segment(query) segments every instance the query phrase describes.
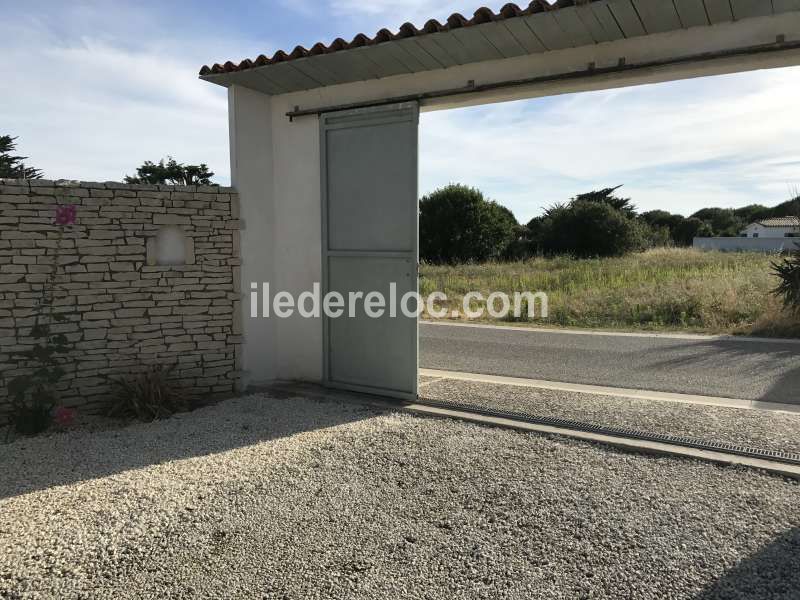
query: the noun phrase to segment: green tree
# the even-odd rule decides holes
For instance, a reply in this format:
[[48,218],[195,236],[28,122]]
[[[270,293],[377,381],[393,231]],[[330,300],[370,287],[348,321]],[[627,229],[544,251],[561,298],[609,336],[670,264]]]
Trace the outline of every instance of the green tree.
[[160,184],[183,185],[216,185],[211,182],[214,173],[209,171],[205,163],[198,165],[186,165],[178,162],[172,157],[168,155],[167,159],[161,159],[157,164],[146,160],[141,167],[137,167],[137,176],[124,176],[125,183],[134,184]]
[[655,248],[674,247],[676,244],[669,227],[662,225],[651,226],[645,223],[641,223],[649,233],[648,236],[649,246]]
[[746,226],[756,221],[771,217],[770,213],[771,209],[759,204],[752,204],[747,206],[736,209],[733,211],[735,216],[740,219]]
[[736,215],[733,209],[726,209],[713,207],[700,210],[690,216],[701,220],[708,224],[711,228],[714,236],[736,237],[747,224],[744,220]]
[[504,261],[518,261],[526,259],[537,253],[536,248],[531,239],[529,226],[524,225],[516,225],[513,238],[506,248],[501,257]]
[[777,217],[800,216],[800,194],[796,194],[794,198],[784,202],[770,209],[767,217]]
[[681,215],[675,215],[664,210],[653,210],[640,214],[639,218],[646,223],[653,229],[654,235],[654,246],[664,246],[663,233],[665,229],[673,245],[680,246],[684,245],[678,238],[677,233],[678,229],[686,219]]
[[43,177],[42,171],[36,168],[25,166],[24,161],[29,157],[17,156],[12,154],[16,148],[16,138],[9,135],[2,135],[0,138],[0,178],[25,179],[39,179]]
[[422,259],[434,263],[450,263],[477,262],[498,259],[506,255],[510,245],[519,237],[519,225],[510,210],[493,201],[486,199],[480,190],[464,185],[450,184],[422,198],[420,202],[420,251]]
[[666,227],[672,231],[681,223],[686,219],[681,214],[673,214],[663,210],[653,210],[641,214],[639,217],[653,227]]
[[641,251],[648,247],[652,232],[646,224],[629,216],[628,212],[616,208],[609,203],[576,198],[567,205],[557,205],[550,208],[538,226],[539,242],[543,251],[549,254],[569,254],[577,257],[618,256],[634,251]]
[[676,244],[683,246],[691,246],[695,237],[712,237],[714,233],[711,227],[705,222],[695,217],[691,217],[681,222],[673,233]]
[[522,259],[534,256],[544,254],[543,239],[544,231],[546,227],[547,212],[552,209],[546,209],[544,215],[532,218],[526,225],[522,226],[515,247],[517,251],[515,258]]
[[636,208],[631,202],[630,198],[615,197],[614,193],[623,186],[621,185],[615,187],[607,188],[577,195],[572,201],[577,202],[582,201],[603,203],[608,205],[615,209],[620,211],[631,217],[636,216]]

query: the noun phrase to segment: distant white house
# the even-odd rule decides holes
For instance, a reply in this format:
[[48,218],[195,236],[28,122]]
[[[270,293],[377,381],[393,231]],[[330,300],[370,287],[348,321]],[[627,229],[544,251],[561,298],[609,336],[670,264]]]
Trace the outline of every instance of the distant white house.
[[760,220],[749,225],[740,233],[740,237],[730,237],[694,238],[693,245],[697,249],[731,251],[778,252],[791,251],[800,248],[800,219],[796,217],[781,217]]
[[741,233],[741,237],[756,238],[787,238],[800,237],[800,218],[796,217],[780,217],[778,218],[770,218],[755,222],[747,226]]

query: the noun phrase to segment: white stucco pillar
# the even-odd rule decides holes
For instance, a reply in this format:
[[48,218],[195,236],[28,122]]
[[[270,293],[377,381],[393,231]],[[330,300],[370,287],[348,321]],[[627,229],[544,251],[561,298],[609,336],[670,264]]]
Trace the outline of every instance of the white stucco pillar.
[[251,283],[258,283],[259,305],[263,298],[263,283],[269,283],[271,294],[288,290],[295,298],[321,280],[321,229],[319,127],[317,116],[291,121],[285,116],[286,108],[276,99],[245,87],[231,86],[229,90],[229,117],[232,184],[240,194],[241,242],[241,272],[243,343],[243,386],[263,385],[275,380],[322,381],[322,324],[320,319],[306,319],[297,314],[287,319],[251,316]]
[[244,297],[241,305],[244,342],[242,348],[242,386],[266,383],[275,378],[274,324],[267,319],[250,319],[250,282],[270,281],[274,275],[274,238],[273,157],[271,114],[271,101],[269,96],[247,88],[232,86],[228,89],[231,174],[232,186],[239,192],[242,229],[240,233],[241,272],[241,290]]

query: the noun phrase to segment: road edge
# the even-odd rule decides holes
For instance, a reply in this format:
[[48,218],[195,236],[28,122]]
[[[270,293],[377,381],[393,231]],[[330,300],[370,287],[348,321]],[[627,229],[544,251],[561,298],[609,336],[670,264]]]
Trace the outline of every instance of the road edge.
[[793,345],[800,345],[800,339],[788,338],[777,338],[742,336],[738,336],[727,334],[715,334],[717,335],[673,332],[634,332],[587,329],[568,329],[537,327],[527,327],[515,325],[496,325],[484,323],[458,322],[420,319],[418,324],[446,327],[454,327],[534,333],[605,337],[620,337],[681,340],[688,341],[722,341],[756,343],[767,343]]

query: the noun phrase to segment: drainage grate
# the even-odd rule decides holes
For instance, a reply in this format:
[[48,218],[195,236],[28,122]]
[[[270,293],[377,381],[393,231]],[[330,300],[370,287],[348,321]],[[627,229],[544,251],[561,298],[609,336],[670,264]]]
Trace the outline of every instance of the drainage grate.
[[510,419],[532,424],[556,427],[616,437],[621,437],[687,447],[704,450],[721,452],[751,458],[768,460],[800,466],[800,454],[774,451],[722,442],[708,441],[685,437],[681,437],[623,428],[605,426],[556,417],[547,417],[523,412],[498,410],[483,406],[418,398],[416,404],[474,413],[485,416]]

